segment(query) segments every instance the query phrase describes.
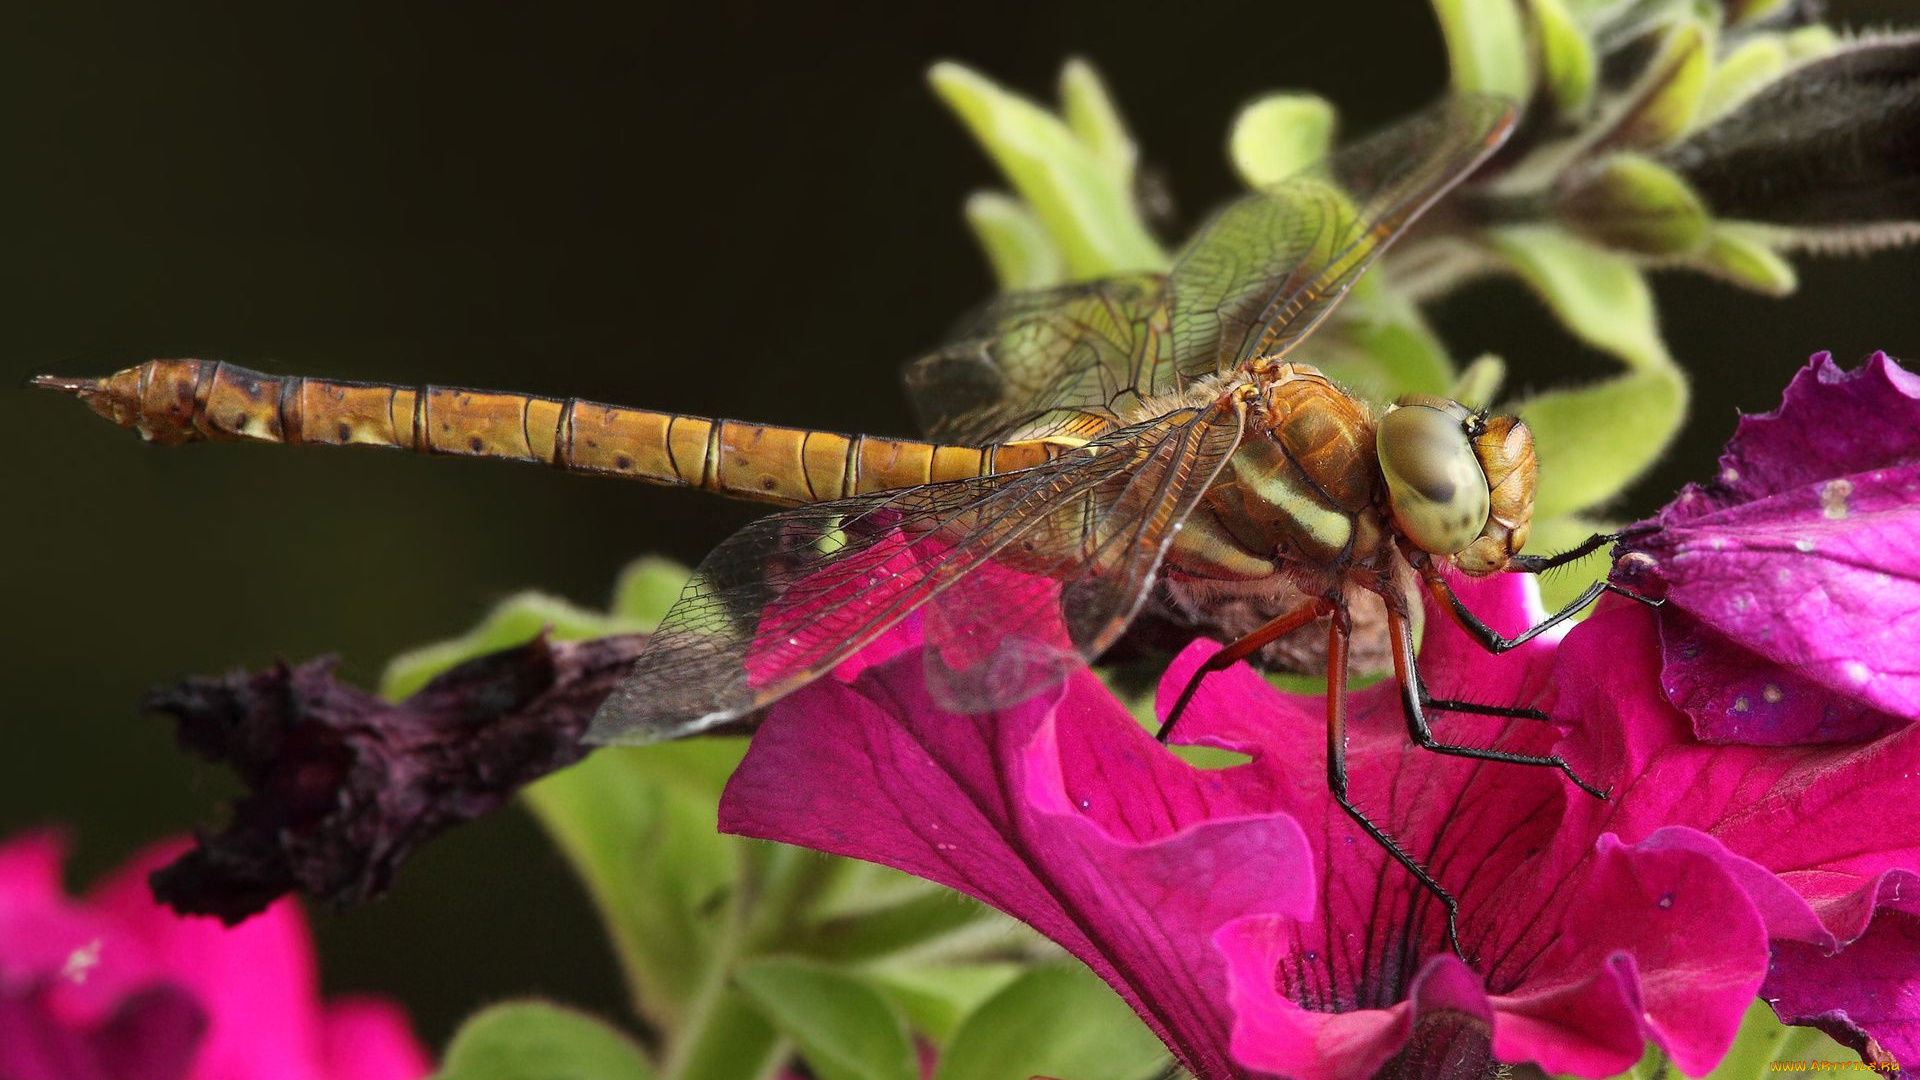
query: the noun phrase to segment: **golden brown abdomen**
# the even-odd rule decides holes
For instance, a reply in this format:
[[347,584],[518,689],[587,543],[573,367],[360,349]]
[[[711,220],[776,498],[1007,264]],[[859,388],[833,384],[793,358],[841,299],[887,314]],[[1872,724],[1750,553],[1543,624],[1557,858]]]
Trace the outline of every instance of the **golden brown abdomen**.
[[417,387],[273,376],[222,362],[165,359],[142,364],[100,380],[41,377],[36,384],[73,393],[97,412],[155,442],[170,444],[197,440],[380,446],[424,453],[534,462],[576,472],[621,476],[652,483],[691,486],[762,502],[793,505],[1026,468],[1049,459],[1059,448],[1038,443],[969,447],[787,428],[528,395],[431,386]]

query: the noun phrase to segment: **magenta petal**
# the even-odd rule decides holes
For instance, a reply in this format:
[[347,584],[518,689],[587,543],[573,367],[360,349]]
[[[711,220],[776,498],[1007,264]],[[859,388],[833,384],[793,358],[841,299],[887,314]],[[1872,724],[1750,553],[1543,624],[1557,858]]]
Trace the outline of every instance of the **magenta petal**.
[[98,1021],[82,1022],[66,1015],[55,1000],[50,983],[31,990],[0,990],[0,1076],[10,1080],[186,1080],[206,1025],[205,1014],[189,994],[175,987],[156,985],[127,995]]
[[[1784,748],[1699,743],[1693,739],[1685,718],[1660,698],[1652,661],[1658,640],[1654,613],[1625,604],[1599,613],[1567,637],[1556,679],[1586,692],[1562,694],[1555,711],[1578,724],[1566,750],[1578,765],[1624,779],[1610,806],[1584,807],[1585,812],[1628,841],[1677,835],[1660,831],[1682,825],[1710,836],[1765,917],[1772,936],[1833,949],[1864,932],[1875,906],[1886,904],[1920,863],[1920,801],[1912,797],[1914,777],[1920,774],[1920,728],[1907,728],[1872,743]],[[1758,879],[1771,874],[1790,889],[1794,899]]]
[[[1594,1076],[1621,1071],[1637,1060],[1650,1039],[1702,1072],[1725,1051],[1767,969],[1766,926],[1739,873],[1713,850],[1696,851],[1667,837],[1626,848],[1605,833],[1612,805],[1589,799],[1550,770],[1447,760],[1408,746],[1394,688],[1384,685],[1350,695],[1348,763],[1357,799],[1383,826],[1429,860],[1462,901],[1463,935],[1492,994],[1472,974],[1472,993],[1451,995],[1447,1008],[1461,1015],[1491,1017],[1493,1056]],[[1365,1076],[1409,1043],[1438,963],[1437,906],[1331,805],[1318,752],[1284,751],[1324,742],[1324,702],[1317,696],[1281,694],[1240,666],[1203,683],[1183,738],[1254,754],[1249,770],[1270,770],[1326,867],[1321,908],[1309,923],[1242,923],[1217,939],[1229,957],[1236,1005],[1235,1054],[1247,1066],[1300,1075]],[[1490,659],[1451,624],[1430,614],[1422,661],[1437,692],[1497,704],[1539,705],[1556,671],[1552,636],[1511,655]],[[1462,742],[1544,754],[1560,740],[1555,725],[1448,715],[1445,729]],[[1516,629],[1540,617],[1533,582],[1518,577],[1461,585],[1470,605],[1504,629]],[[1214,646],[1200,642],[1176,660],[1161,687],[1166,702]],[[1599,662],[1651,680],[1656,657],[1649,643],[1643,665],[1633,665],[1633,649],[1611,648]],[[1602,784],[1622,779],[1625,752],[1619,748],[1588,772]],[[1586,695],[1605,696],[1607,671],[1586,671],[1567,683]],[[1407,974],[1409,951],[1426,962]],[[1795,896],[1807,926],[1819,925]],[[1422,1075],[1396,1063],[1397,1075]]]
[[361,997],[334,1000],[325,1007],[322,1055],[325,1075],[331,1080],[417,1080],[432,1072],[432,1066],[414,1035],[407,1014],[393,1003],[378,999]]
[[1920,917],[1906,911],[1884,912],[1867,932],[1838,953],[1795,942],[1776,945],[1774,970],[1762,993],[1786,1022],[1816,1026],[1874,1061],[1876,1047],[1895,1061],[1907,1065],[1920,1060],[1920,1011],[1912,1003],[1920,994]]
[[1920,638],[1920,379],[1879,353],[1857,371],[1844,372],[1822,353],[1795,378],[1776,413],[1743,417],[1721,460],[1720,476],[1709,486],[1691,486],[1654,519],[1660,530],[1629,542],[1636,555],[1620,562],[1615,580],[1668,598],[1663,623],[1663,690],[1691,719],[1704,740],[1778,745],[1868,739],[1920,719],[1920,673],[1912,644]]
[[199,1065],[206,1075],[250,1077],[287,1073],[317,1057],[320,1043],[318,971],[305,920],[296,904],[285,898],[239,926],[228,927],[210,916],[179,916],[153,902],[147,879],[187,848],[177,840],[149,846],[96,888],[91,899],[100,909],[111,912],[156,954],[173,979],[190,988],[210,1013],[211,1023]]
[[1627,780],[1617,789],[1615,805],[1587,810],[1608,829],[1643,845],[1686,849],[1712,858],[1736,881],[1764,922],[1775,950],[1762,993],[1788,1023],[1817,1022],[1858,1049],[1871,1037],[1910,1063],[1920,1056],[1920,959],[1912,929],[1920,902],[1920,801],[1913,798],[1914,777],[1920,776],[1920,727],[1910,726],[1870,743],[1785,747],[1705,744],[1694,740],[1687,719],[1661,699],[1651,658],[1659,647],[1654,613],[1628,604],[1599,613],[1566,638],[1557,681],[1587,692],[1563,694],[1557,708],[1579,724],[1567,750],[1572,757]]
[[62,899],[61,870],[67,854],[67,845],[58,832],[46,830],[26,833],[0,844],[0,916]]
[[1764,975],[1768,954],[1766,929],[1737,879],[1712,858],[1687,848],[1655,841],[1629,847],[1603,834],[1592,862],[1565,886],[1578,894],[1554,929],[1557,939],[1536,962],[1537,975],[1497,1002],[1494,1049],[1502,1060],[1533,1060],[1550,1073],[1607,1075],[1627,1069],[1641,1056],[1646,1040],[1658,1043],[1688,1075],[1704,1075],[1724,1054]]
[[1028,922],[1079,957],[1116,988],[1199,1077],[1238,1076],[1228,1057],[1227,967],[1211,941],[1218,927],[1247,916],[1308,917],[1313,906],[1315,869],[1298,822],[1272,808],[1275,797],[1260,775],[1246,770],[1203,771],[1188,766],[1154,743],[1089,674],[1078,673],[1055,695],[982,717],[942,712],[928,691],[922,657],[911,652],[863,671],[850,685],[824,680],[782,702],[763,726],[723,796],[719,817],[725,831],[795,843],[884,863],[960,889]]
[[1274,973],[1296,953],[1293,929],[1283,920],[1255,917],[1229,922],[1214,939],[1227,961],[1232,1005],[1236,1020],[1232,1045],[1233,1057],[1244,1066],[1301,1080],[1335,1080],[1373,1075],[1408,1042],[1419,1019],[1445,1013],[1457,1014],[1464,1022],[1492,1023],[1492,1011],[1479,977],[1450,953],[1431,958],[1415,979],[1407,999],[1390,1008],[1327,1013],[1303,1008],[1279,993]]
[[429,1064],[396,1008],[353,1003],[323,1013],[312,946],[299,908],[286,900],[239,927],[226,928],[215,919],[178,916],[154,901],[147,883],[153,871],[187,847],[183,840],[154,844],[114,871],[81,900],[69,899],[59,881],[65,846],[53,834],[37,834],[0,844],[0,1061],[0,1076],[10,1080],[406,1080],[426,1074]]

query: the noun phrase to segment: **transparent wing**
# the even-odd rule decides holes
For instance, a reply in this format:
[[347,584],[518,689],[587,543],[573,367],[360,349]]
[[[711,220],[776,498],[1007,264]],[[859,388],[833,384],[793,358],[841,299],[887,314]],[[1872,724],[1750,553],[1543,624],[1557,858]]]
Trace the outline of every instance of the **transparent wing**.
[[1169,541],[1239,441],[1241,414],[1231,397],[1203,409],[1185,409],[1110,434],[1036,468],[787,510],[751,524],[709,554],[636,663],[633,673],[601,708],[588,738],[600,742],[646,742],[689,735],[746,715],[838,667],[902,622],[902,640],[924,643],[937,695],[956,710],[975,711],[1021,700],[1057,681],[1068,667],[1107,648],[1140,607]]
[[1309,334],[1337,305],[1351,285],[1423,210],[1468,174],[1507,137],[1515,111],[1503,98],[1471,95],[1455,97],[1341,152],[1307,173],[1230,204],[1211,219],[1184,247],[1170,275],[1141,274],[1002,296],[962,325],[951,344],[910,364],[905,378],[924,429],[933,438],[976,444],[1116,427],[1142,397],[1181,389],[1197,378],[1230,370],[1252,357],[1282,353]]
[[1167,380],[1156,371],[1164,367],[1165,329],[1161,275],[1140,274],[1054,288],[1011,293],[996,298],[962,323],[950,344],[909,364],[904,377],[924,433],[939,440],[977,444],[1054,434],[1092,415],[1116,428],[1141,395]]
[[1483,95],[1455,96],[1374,136],[1341,150],[1329,163],[1233,203],[1217,213],[1183,249],[1166,283],[1174,367],[1182,382],[1230,370],[1255,357],[1281,355],[1317,327],[1371,263],[1435,200],[1474,170],[1510,134],[1516,111],[1505,99]]

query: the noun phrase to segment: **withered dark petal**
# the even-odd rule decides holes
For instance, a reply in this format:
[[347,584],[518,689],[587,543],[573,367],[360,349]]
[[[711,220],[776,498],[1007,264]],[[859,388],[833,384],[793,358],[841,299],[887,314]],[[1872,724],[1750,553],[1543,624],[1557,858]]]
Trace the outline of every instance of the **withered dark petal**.
[[230,764],[248,789],[224,830],[199,836],[196,847],[151,877],[156,898],[183,913],[216,915],[231,925],[257,913],[282,894],[298,890],[341,909],[384,892],[408,855],[433,836],[499,808],[519,788],[584,756],[580,737],[600,703],[628,673],[645,636],[623,635],[576,643],[556,643],[543,638],[453,667],[401,703],[389,702],[335,679],[331,658],[216,678],[196,678],[151,692],[145,706],[176,718],[181,745],[212,761]]
[[1684,176],[1717,217],[1805,229],[1842,231],[1832,242],[1873,246],[1909,235],[1900,228],[1920,220],[1920,34],[1852,40],[1828,57],[1797,67],[1730,113],[1668,151],[1664,160]]

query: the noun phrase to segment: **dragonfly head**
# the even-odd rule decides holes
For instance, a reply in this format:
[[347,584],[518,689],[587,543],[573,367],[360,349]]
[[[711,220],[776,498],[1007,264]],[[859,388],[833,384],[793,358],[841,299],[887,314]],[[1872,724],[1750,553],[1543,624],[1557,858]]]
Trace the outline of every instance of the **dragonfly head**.
[[1408,394],[1395,403],[1376,425],[1376,452],[1386,484],[1388,508],[1396,527],[1414,546],[1430,554],[1449,557],[1464,573],[1479,576],[1500,571],[1524,544],[1529,529],[1537,468],[1530,431],[1518,418],[1477,413],[1450,399]]

